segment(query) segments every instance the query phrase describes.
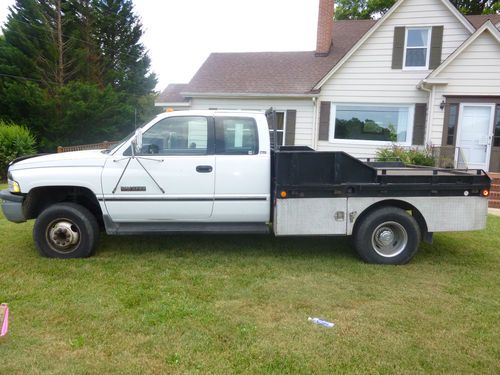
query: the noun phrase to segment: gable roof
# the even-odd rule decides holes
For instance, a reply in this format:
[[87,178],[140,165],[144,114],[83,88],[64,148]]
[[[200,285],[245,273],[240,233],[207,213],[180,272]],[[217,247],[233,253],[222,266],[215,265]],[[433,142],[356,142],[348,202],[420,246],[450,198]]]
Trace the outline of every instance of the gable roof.
[[[385,21],[391,17],[391,15],[407,0],[398,0],[369,31],[365,34],[362,37],[338,63],[314,86],[315,91],[316,90],[320,89],[323,84],[352,56],[377,29],[381,27]],[[475,30],[471,22],[468,21],[465,16],[460,13],[451,3],[449,0],[440,0],[450,11],[464,26],[468,31],[472,34]]]
[[202,95],[230,94],[235,95],[253,95],[257,94],[295,96],[310,95],[314,83],[319,81],[377,21],[371,20],[358,20],[354,21],[335,21],[333,28],[333,45],[329,55],[325,57],[315,57],[315,51],[283,52],[218,53],[212,53],[207,59],[192,79],[182,94],[189,96],[193,94]]
[[485,31],[489,31],[500,45],[500,31],[492,24],[491,20],[487,20],[482,26],[457,49],[437,68],[429,74],[427,78],[423,80],[423,83],[433,83],[431,82],[425,82],[429,79],[435,78],[453,61]]

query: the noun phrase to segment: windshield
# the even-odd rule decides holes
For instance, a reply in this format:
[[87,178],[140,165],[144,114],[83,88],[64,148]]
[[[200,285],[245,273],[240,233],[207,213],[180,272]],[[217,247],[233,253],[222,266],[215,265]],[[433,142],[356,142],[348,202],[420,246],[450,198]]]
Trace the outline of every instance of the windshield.
[[142,128],[146,125],[152,121],[147,121],[130,133],[125,137],[119,141],[118,142],[114,142],[107,147],[107,148],[102,151],[104,153],[110,153],[121,146],[134,135],[137,129]]

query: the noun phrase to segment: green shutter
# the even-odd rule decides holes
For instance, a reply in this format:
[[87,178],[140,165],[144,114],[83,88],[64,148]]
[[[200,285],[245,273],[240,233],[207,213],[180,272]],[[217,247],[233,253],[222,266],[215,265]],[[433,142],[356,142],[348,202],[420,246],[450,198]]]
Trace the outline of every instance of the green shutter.
[[429,65],[429,69],[435,69],[441,64],[442,50],[443,36],[444,26],[434,26],[432,28],[431,43],[431,47]]
[[405,31],[406,33],[405,27],[395,27],[394,30],[393,48],[392,59],[392,69],[402,69],[403,67],[404,46],[405,42]]
[[330,115],[331,103],[322,101],[320,104],[319,133],[318,138],[319,140],[328,141],[329,139],[330,117]]
[[427,107],[427,103],[417,103],[415,106],[414,122],[413,129],[413,136],[412,145],[424,145],[425,139],[426,121]]
[[296,110],[287,110],[286,113],[286,126],[285,141],[285,145],[294,145],[295,143],[296,118]]

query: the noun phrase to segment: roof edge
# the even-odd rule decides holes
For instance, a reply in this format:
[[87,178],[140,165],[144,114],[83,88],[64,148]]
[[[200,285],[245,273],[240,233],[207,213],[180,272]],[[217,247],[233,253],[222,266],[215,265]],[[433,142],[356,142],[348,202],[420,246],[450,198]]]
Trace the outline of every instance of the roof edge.
[[427,81],[428,84],[432,84],[432,79],[436,78],[446,67],[480,36],[484,31],[488,30],[497,41],[500,45],[500,32],[490,20],[488,20],[478,29],[451,54],[446,60],[441,63],[441,65],[428,75],[423,81]]

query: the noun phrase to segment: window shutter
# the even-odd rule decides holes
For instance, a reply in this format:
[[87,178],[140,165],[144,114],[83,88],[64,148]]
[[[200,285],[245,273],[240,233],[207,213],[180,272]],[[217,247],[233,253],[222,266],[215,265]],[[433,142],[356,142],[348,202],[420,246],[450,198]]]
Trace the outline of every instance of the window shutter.
[[330,114],[331,102],[324,102],[323,100],[320,104],[319,132],[318,138],[319,140],[328,141],[329,139],[330,116]]
[[417,103],[415,106],[414,122],[413,129],[413,136],[412,145],[424,145],[426,125],[427,103]]
[[286,113],[286,128],[285,141],[285,145],[294,145],[295,143],[296,118],[296,110],[287,110]]
[[394,30],[393,48],[392,61],[392,69],[402,69],[403,67],[404,46],[405,42],[405,31],[406,33],[405,27],[395,27]]
[[435,69],[441,64],[442,50],[443,36],[444,26],[432,26],[431,45],[429,65],[429,69]]

